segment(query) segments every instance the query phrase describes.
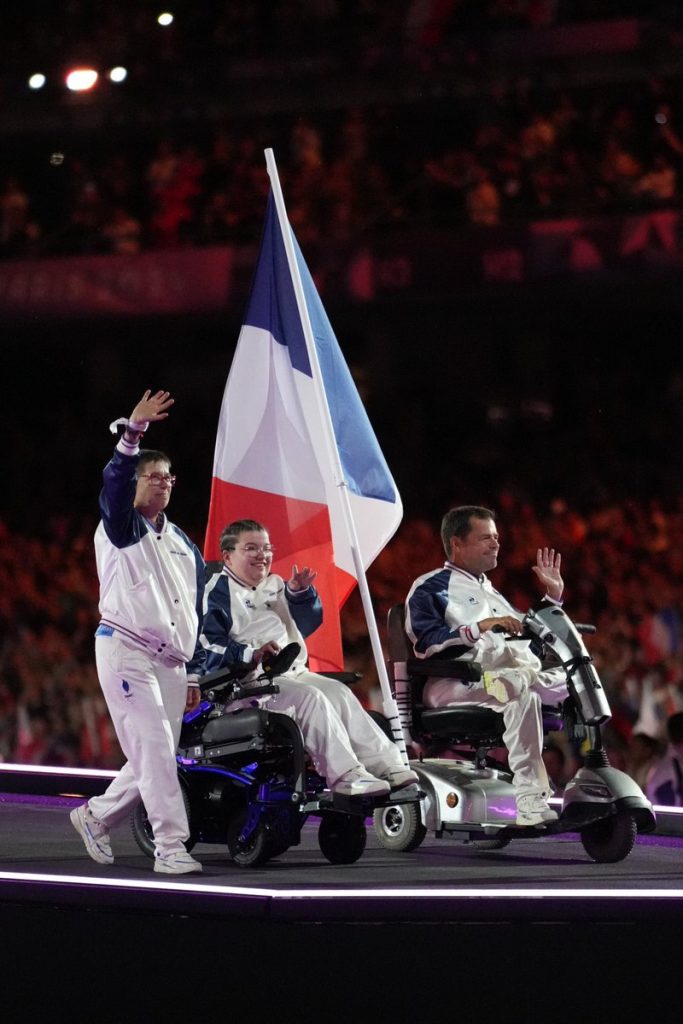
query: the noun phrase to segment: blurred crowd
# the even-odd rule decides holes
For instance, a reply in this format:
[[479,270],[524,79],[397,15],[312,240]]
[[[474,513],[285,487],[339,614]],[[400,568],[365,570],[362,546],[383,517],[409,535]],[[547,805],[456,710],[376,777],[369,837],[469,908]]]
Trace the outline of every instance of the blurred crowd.
[[[25,133],[5,148],[0,175],[0,259],[95,253],[135,253],[144,249],[257,242],[268,185],[263,148],[274,148],[293,226],[301,243],[358,241],[364,231],[419,225],[472,225],[481,229],[532,219],[583,216],[678,206],[681,198],[683,88],[678,78],[666,80],[653,73],[632,90],[621,79],[562,83],[547,73],[523,71],[523,65],[498,76],[489,70],[474,92],[444,87],[442,95],[426,87],[381,103],[341,87],[337,102],[273,105],[247,117],[212,118],[205,101],[186,100],[193,111],[170,120],[161,115],[171,79],[156,82],[161,92],[145,125],[110,123],[98,132]],[[653,17],[665,11],[675,26],[671,5],[554,3],[433,1],[421,3],[306,3],[307,18],[301,17],[300,2],[209,5],[210,10],[189,12],[155,46],[145,32],[158,27],[140,5],[127,21],[117,5],[107,5],[101,22],[86,22],[95,49],[149,45],[155,54],[154,67],[165,66],[179,96],[201,88],[202,74],[233,75],[248,92],[251,75],[272,76],[273,90],[278,92],[278,53],[294,67],[296,54],[308,53],[311,78],[303,87],[312,96],[332,57],[345,68],[407,63],[406,75],[414,74],[419,56],[466,69],[476,50],[454,50],[457,40],[476,40],[477,29],[527,28],[628,14]],[[204,84],[211,96],[231,89],[229,80]],[[283,89],[288,77],[287,65],[279,70]],[[209,61],[218,46],[226,59]],[[74,18],[84,6],[73,0]]]
[[258,241],[269,183],[263,150],[274,149],[291,223],[302,245],[359,243],[365,232],[388,232],[399,228],[470,226],[481,230],[533,220],[639,212],[681,206],[683,91],[681,83],[652,80],[640,90],[624,94],[622,86],[566,89],[537,88],[522,78],[507,88],[492,92],[474,108],[468,99],[369,107],[249,120],[249,124],[147,131],[144,137],[114,131],[99,140],[74,138],[56,152],[48,144],[24,143],[4,160],[0,188],[0,257],[4,259],[104,253],[134,254],[141,251],[218,244],[251,244]]
[[[493,35],[633,16],[666,27],[666,46],[683,25],[679,4],[651,0],[277,0],[176,5],[177,22],[161,32],[155,5],[137,0],[101,5],[82,0],[46,6],[31,1],[3,12],[3,65],[0,71],[1,116],[25,103],[26,54],[37,71],[88,58],[102,67],[125,62],[130,76],[120,93],[109,92],[103,131],[76,127],[89,99],[73,103],[70,131],[22,130],[5,140],[0,168],[0,260],[38,258],[258,242],[269,183],[262,149],[273,147],[292,225],[301,245],[361,243],[366,232],[441,226],[478,231],[536,220],[679,208],[683,197],[683,78],[644,72],[633,89],[620,75],[554,76],[549,63],[480,72]],[[621,321],[616,333],[574,310],[532,330],[522,317],[478,328],[429,309],[429,330],[399,311],[360,331],[354,374],[390,465],[395,466],[409,515],[367,574],[382,638],[389,607],[403,600],[414,577],[444,562],[433,509],[474,501],[496,508],[503,547],[493,582],[523,611],[535,598],[531,568],[539,544],[562,551],[568,614],[598,627],[587,641],[609,695],[613,716],[605,733],[611,760],[642,782],[667,744],[666,722],[683,708],[683,554],[677,541],[683,525],[683,482],[670,446],[681,425],[682,374],[656,357],[661,331]],[[59,417],[52,418],[54,375],[64,376],[55,348],[43,338],[29,424],[21,387],[6,397],[11,422],[22,423],[6,453],[6,497],[0,535],[0,761],[118,768],[122,759],[97,682],[93,654],[98,592],[92,544],[95,522],[74,512],[91,501],[91,465],[99,464],[101,449],[88,427],[134,364],[155,366],[163,343],[166,370],[204,398],[193,413],[193,428],[170,441],[178,466],[196,466],[199,479],[210,479],[209,447],[228,361],[224,347],[191,364],[186,337],[150,339],[144,327],[130,326],[120,337],[88,339],[63,385]],[[378,680],[356,591],[341,612],[347,668],[360,672],[359,693],[367,706],[379,706]],[[453,434],[453,404],[434,401],[434,381],[415,388],[415,337],[425,365],[440,366],[450,345],[467,387],[458,378],[458,457],[443,467],[443,442]],[[557,736],[548,750],[549,770],[559,790],[582,752]],[[178,491],[179,522],[193,535],[187,512],[203,497]],[[260,110],[240,111],[240,97],[261,95],[265,82],[271,94]],[[234,116],[217,115],[207,98],[234,95]],[[53,473],[44,457],[47,436],[52,449],[71,453]],[[649,358],[647,380],[626,353],[630,345]],[[575,451],[582,459],[568,495],[566,461]],[[39,465],[28,505],[24,499],[25,468]],[[467,366],[456,356],[464,350],[479,354]],[[59,103],[48,90],[30,100]],[[381,81],[394,83],[379,102]]]
[[[538,546],[550,545],[562,552],[566,588],[565,607],[575,621],[595,624],[597,632],[586,640],[607,692],[613,715],[604,735],[611,762],[642,779],[644,760],[648,765],[666,749],[668,716],[683,709],[683,553],[678,542],[683,526],[683,500],[665,507],[657,501],[605,504],[585,513],[560,497],[538,508],[512,491],[502,491],[496,501],[502,545],[499,567],[492,573],[493,582],[523,611],[538,598],[531,569]],[[0,648],[0,758],[9,762],[117,767],[122,761],[95,674],[92,639],[97,622],[97,586],[92,545],[93,525],[63,519],[47,522],[43,537],[27,537],[5,529],[0,540],[0,617],[7,626]],[[403,599],[414,578],[444,561],[436,523],[408,518],[368,571],[368,578],[382,640],[389,607]],[[358,694],[368,707],[379,707],[378,677],[368,642],[367,623],[356,591],[341,612],[347,669],[361,672]],[[551,741],[552,772],[559,787],[581,753],[559,735]]]

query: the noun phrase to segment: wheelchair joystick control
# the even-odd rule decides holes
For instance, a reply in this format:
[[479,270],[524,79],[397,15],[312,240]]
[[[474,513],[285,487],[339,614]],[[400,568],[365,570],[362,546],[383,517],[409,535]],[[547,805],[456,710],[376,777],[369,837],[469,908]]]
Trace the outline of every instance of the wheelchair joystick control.
[[266,654],[263,658],[259,667],[263,675],[269,678],[276,676],[285,672],[289,669],[301,652],[301,648],[300,644],[296,642],[292,642],[274,654]]

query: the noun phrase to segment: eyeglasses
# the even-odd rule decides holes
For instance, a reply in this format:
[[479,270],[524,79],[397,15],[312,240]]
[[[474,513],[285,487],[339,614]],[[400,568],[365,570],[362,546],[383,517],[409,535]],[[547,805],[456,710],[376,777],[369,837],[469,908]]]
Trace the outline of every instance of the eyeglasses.
[[156,472],[140,474],[138,478],[147,478],[154,484],[158,486],[163,484],[167,484],[172,488],[175,484],[177,479],[175,475],[169,474],[163,474]]
[[253,555],[261,553],[265,554],[267,556],[272,556],[275,552],[275,548],[273,545],[267,544],[260,546],[252,543],[248,543],[239,548],[234,548],[231,550],[238,550],[247,555]]

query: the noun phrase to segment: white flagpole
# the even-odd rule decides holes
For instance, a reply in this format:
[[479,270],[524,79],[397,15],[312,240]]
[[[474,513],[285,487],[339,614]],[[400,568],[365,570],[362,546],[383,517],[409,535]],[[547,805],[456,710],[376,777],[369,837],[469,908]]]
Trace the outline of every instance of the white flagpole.
[[404,762],[408,763],[407,753],[397,705],[390,686],[370,594],[362,561],[346,481],[340,459],[328,404],[322,385],[322,375],[309,316],[278,174],[272,149],[265,149],[265,157],[274,197],[308,354],[313,368],[314,391],[324,427],[325,441],[335,472],[335,484],[339,491],[355,569],[383,699],[383,712],[389,723],[394,740],[402,755]]

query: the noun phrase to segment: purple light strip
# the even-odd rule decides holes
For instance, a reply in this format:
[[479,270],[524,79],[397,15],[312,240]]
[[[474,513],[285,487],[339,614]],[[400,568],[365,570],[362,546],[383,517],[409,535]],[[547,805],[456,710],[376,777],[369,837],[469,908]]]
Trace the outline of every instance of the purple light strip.
[[0,763],[0,773],[18,773],[39,775],[62,776],[66,778],[81,777],[108,778],[112,779],[117,775],[117,771],[92,768],[53,767],[40,765]]

